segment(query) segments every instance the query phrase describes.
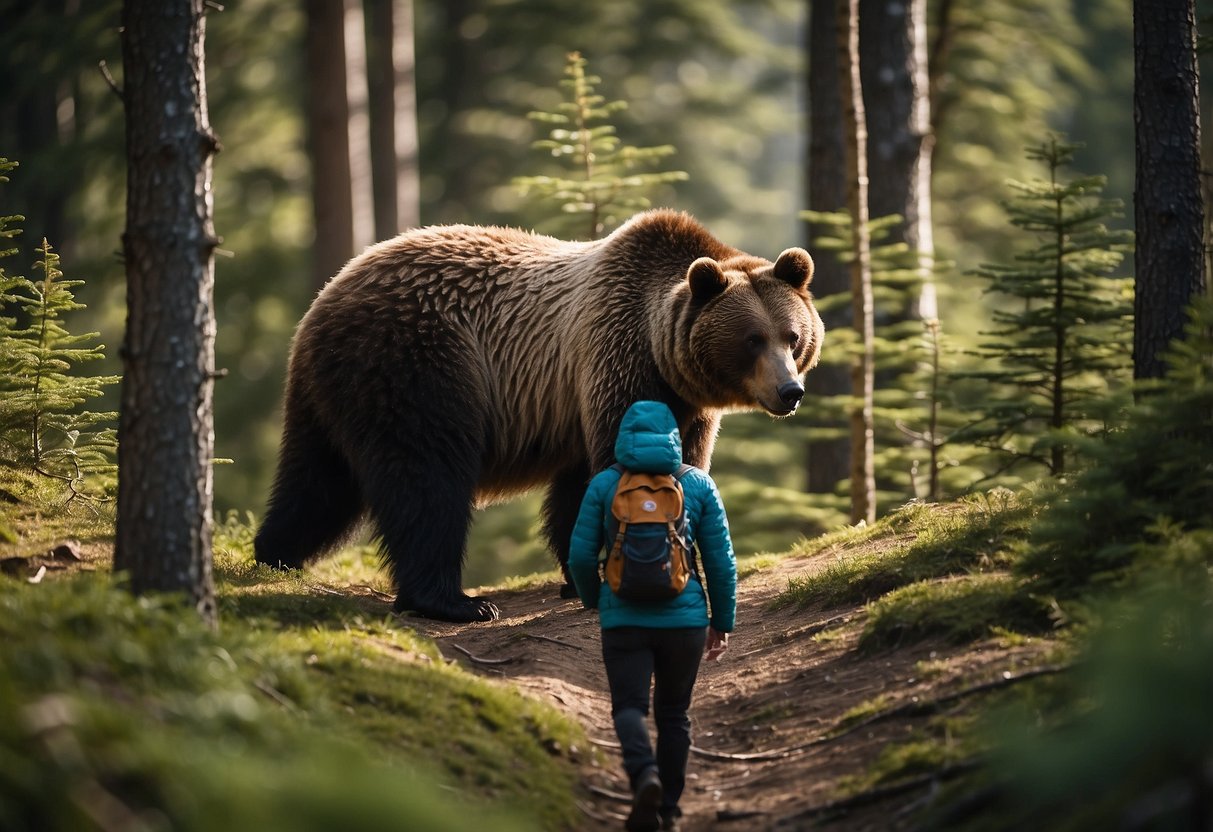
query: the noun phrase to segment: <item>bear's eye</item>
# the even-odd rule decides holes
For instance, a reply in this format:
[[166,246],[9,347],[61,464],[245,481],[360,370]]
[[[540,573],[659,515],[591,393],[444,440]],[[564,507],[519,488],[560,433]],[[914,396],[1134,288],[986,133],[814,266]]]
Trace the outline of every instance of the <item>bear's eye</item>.
[[790,348],[794,353],[798,353],[801,339],[798,333],[793,332],[788,334],[787,339]]
[[752,351],[757,352],[762,350],[765,346],[765,338],[761,335],[756,333],[748,335],[745,341],[747,347]]

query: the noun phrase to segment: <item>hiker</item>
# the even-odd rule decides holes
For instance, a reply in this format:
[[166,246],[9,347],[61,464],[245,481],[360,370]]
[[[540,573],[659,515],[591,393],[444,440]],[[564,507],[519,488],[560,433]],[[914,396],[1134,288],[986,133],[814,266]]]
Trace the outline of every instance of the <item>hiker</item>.
[[[682,464],[680,435],[673,414],[664,403],[639,400],[625,412],[615,446],[617,464],[597,474],[590,482],[572,535],[569,566],[578,594],[586,607],[599,609],[604,662],[610,689],[613,718],[634,800],[625,827],[632,832],[676,828],[691,742],[688,710],[702,654],[716,661],[725,650],[734,624],[736,600],[736,566],[724,508],[715,484],[705,471]],[[665,585],[656,590],[642,586],[653,576],[640,571],[629,578],[624,539],[648,530],[655,526],[665,547],[688,562],[663,570]],[[640,522],[644,510],[672,513],[665,501],[677,502],[680,485],[683,514],[650,523]],[[653,714],[658,737],[654,755],[646,725],[653,681]],[[616,515],[631,498],[637,515],[621,520]],[[627,600],[638,593],[667,594],[666,600]],[[599,551],[607,548],[606,581],[599,569]],[[635,481],[654,490],[623,493]]]

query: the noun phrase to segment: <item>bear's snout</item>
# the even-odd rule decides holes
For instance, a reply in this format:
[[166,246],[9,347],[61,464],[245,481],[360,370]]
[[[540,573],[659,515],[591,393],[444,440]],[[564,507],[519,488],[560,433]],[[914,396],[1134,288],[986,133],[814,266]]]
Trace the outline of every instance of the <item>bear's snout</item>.
[[795,410],[798,406],[805,393],[805,388],[798,380],[794,379],[783,383],[778,389],[778,395],[781,401],[791,410]]

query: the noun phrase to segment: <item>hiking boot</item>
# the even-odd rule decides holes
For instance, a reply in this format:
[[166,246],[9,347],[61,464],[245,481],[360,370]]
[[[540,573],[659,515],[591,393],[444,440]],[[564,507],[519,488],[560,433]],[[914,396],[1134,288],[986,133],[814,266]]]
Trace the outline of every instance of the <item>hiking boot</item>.
[[662,797],[662,785],[656,768],[652,767],[644,771],[636,780],[631,811],[625,823],[625,829],[629,832],[657,832],[661,827],[658,811]]
[[671,809],[661,809],[659,813],[660,819],[660,829],[664,832],[677,832],[678,826],[678,820],[681,815],[681,811],[676,808]]

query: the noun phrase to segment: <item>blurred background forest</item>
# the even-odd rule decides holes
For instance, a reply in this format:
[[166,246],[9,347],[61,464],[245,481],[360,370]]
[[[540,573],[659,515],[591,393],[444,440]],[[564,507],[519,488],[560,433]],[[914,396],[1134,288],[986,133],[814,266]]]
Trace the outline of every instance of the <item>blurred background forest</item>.
[[[280,398],[290,337],[334,257],[325,222],[324,136],[321,88],[334,82],[333,62],[317,60],[326,27],[344,34],[349,110],[338,118],[364,125],[365,155],[383,151],[375,105],[386,8],[411,20],[411,94],[396,97],[398,125],[415,108],[415,151],[397,128],[395,157],[417,189],[394,215],[374,217],[373,194],[353,207],[355,248],[414,223],[506,224],[550,232],[552,211],[523,196],[511,180],[554,171],[553,159],[531,146],[546,133],[527,113],[557,108],[567,52],[580,50],[606,99],[626,99],[629,107],[611,116],[623,141],[637,146],[673,145],[665,166],[687,172],[687,180],[660,185],[651,202],[690,212],[728,244],[772,259],[787,246],[805,245],[820,262],[835,255],[815,240],[801,212],[808,207],[808,0],[627,0],[576,4],[544,0],[371,0],[343,3],[230,0],[209,17],[206,45],[210,118],[223,145],[215,161],[215,226],[223,240],[216,264],[217,365],[228,372],[215,387],[216,455],[232,461],[215,469],[215,513],[262,511],[277,452]],[[1048,172],[1023,152],[1057,132],[1080,144],[1073,171],[1106,175],[1105,195],[1131,206],[1133,185],[1132,9],[1117,0],[931,0],[927,15],[936,129],[932,181],[936,281],[948,369],[964,370],[993,309],[975,269],[1023,249],[1023,233],[1007,221],[1008,179],[1028,180]],[[76,291],[91,319],[73,330],[99,329],[115,373],[124,319],[124,273],[120,258],[125,182],[122,106],[99,66],[104,63],[120,86],[119,0],[0,0],[0,154],[21,162],[0,194],[0,214],[25,214],[15,270],[29,269],[43,236],[59,249],[66,276],[88,281]],[[777,423],[760,414],[727,417],[713,463],[742,553],[779,548],[847,522],[845,486],[809,494],[807,451],[816,403],[811,395],[795,418]],[[537,495],[477,515],[465,581],[469,585],[550,566],[537,535]],[[883,511],[917,496],[907,472],[911,454],[886,464],[880,506]],[[946,458],[944,488],[951,494],[999,480],[968,458]],[[366,32],[351,33],[349,8]],[[963,389],[950,404],[964,410]],[[943,40],[936,21],[951,21]]]

